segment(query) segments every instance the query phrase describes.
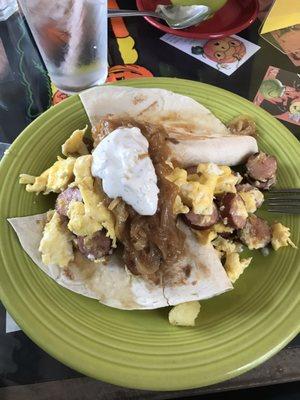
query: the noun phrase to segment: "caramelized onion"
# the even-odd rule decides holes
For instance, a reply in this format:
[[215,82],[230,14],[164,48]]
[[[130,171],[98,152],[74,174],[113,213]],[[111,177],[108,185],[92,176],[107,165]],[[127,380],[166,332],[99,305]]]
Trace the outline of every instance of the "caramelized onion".
[[158,282],[164,270],[169,270],[178,260],[183,255],[185,235],[176,227],[176,215],[173,214],[173,205],[179,189],[175,184],[165,179],[172,171],[171,167],[164,162],[170,157],[170,152],[166,142],[168,138],[167,132],[161,126],[138,122],[131,119],[118,119],[111,116],[107,116],[101,120],[97,126],[93,131],[94,144],[96,145],[113,130],[121,126],[134,126],[138,127],[149,142],[149,154],[152,160],[156,173],[158,181],[159,193],[158,208],[156,214],[152,216],[141,216],[134,211],[130,206],[121,201],[112,209],[116,222],[116,232],[118,240],[124,245],[123,259],[128,269],[134,274],[144,276]]
[[239,115],[231,120],[227,125],[228,128],[232,134],[237,135],[246,135],[256,137],[257,135],[256,124],[254,120],[249,116],[245,115]]

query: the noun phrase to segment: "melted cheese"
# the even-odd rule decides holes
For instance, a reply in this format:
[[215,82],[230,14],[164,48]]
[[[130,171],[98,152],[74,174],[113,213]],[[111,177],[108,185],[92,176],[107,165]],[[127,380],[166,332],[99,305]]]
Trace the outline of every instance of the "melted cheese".
[[74,178],[73,171],[74,166],[75,162],[75,158],[71,157],[64,159],[58,157],[58,161],[55,162],[50,168],[43,172],[40,176],[36,177],[30,175],[24,174],[20,174],[19,184],[26,184],[26,191],[39,193],[43,192],[45,194],[52,192],[58,193],[66,189],[69,184]]
[[39,250],[42,254],[42,260],[44,264],[49,265],[57,265],[62,268],[66,267],[74,258],[72,242],[72,235],[70,231],[63,225],[59,216],[57,212],[54,212],[50,220],[46,224],[44,229],[42,238],[40,243]]
[[272,237],[271,242],[272,246],[276,252],[279,248],[284,247],[290,245],[294,248],[298,248],[297,247],[292,241],[290,238],[290,228],[286,227],[280,223],[273,223],[271,227],[272,233]]
[[226,259],[225,264],[224,266],[228,277],[232,283],[236,282],[237,280],[241,275],[244,271],[246,267],[248,267],[251,262],[252,258],[248,258],[244,259],[241,260],[238,253],[230,253],[226,255]]
[[62,146],[62,152],[65,156],[76,155],[86,155],[89,153],[86,145],[83,140],[85,133],[87,129],[87,125],[84,129],[80,130],[75,130],[70,137]]
[[116,245],[116,238],[113,215],[103,203],[104,195],[100,187],[91,175],[91,169],[92,155],[86,155],[80,157],[76,160],[74,168],[75,184],[79,189],[83,199],[83,202],[72,202],[69,207],[68,214],[69,219],[68,228],[74,233],[79,236],[85,236],[90,235],[104,228],[107,230],[107,235],[112,239],[114,248]]

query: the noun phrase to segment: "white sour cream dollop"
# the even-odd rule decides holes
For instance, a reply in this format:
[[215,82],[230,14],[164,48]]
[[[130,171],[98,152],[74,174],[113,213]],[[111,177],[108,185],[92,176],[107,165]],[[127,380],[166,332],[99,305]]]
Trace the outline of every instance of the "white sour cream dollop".
[[143,215],[153,215],[157,212],[158,196],[159,190],[157,184],[157,178],[153,164],[148,154],[148,150],[149,144],[147,140],[142,134],[139,128],[135,127],[130,128],[126,127],[120,127],[112,132],[99,143],[93,152],[92,169],[92,175],[101,179],[104,192],[111,198],[121,197],[127,204],[131,205],[138,214]]

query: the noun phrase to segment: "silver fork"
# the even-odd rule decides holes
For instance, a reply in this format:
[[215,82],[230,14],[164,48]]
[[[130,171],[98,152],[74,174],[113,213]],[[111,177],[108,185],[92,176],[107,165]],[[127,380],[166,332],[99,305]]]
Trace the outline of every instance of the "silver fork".
[[300,188],[293,188],[291,189],[273,189],[267,194],[264,202],[269,212],[283,213],[292,214],[300,214]]

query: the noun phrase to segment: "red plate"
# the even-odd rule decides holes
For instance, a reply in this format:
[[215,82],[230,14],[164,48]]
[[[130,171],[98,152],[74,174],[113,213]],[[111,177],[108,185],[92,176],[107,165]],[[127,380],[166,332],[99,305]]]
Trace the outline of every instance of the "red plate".
[[[227,36],[238,33],[253,23],[257,17],[259,9],[258,0],[228,0],[228,2],[220,9],[215,13],[213,17],[197,26],[194,26],[186,29],[178,30],[173,29],[156,19],[151,17],[144,17],[150,24],[163,31],[172,34],[189,38],[201,39],[218,38]],[[155,11],[157,4],[170,4],[170,0],[136,0],[137,8],[142,11],[147,10]]]

